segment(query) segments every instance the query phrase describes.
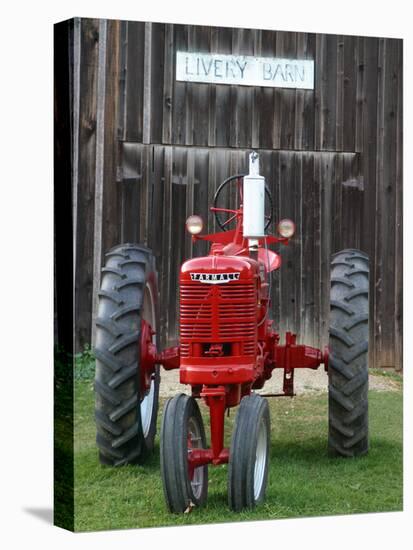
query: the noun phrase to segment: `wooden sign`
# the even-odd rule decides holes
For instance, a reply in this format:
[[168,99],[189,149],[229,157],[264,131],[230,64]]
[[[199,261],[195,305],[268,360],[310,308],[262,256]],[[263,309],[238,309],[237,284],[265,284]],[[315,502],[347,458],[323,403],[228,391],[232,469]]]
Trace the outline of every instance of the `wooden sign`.
[[185,52],[177,52],[176,63],[176,79],[180,81],[236,85],[308,89],[314,89],[314,60],[296,60],[292,59],[259,57]]

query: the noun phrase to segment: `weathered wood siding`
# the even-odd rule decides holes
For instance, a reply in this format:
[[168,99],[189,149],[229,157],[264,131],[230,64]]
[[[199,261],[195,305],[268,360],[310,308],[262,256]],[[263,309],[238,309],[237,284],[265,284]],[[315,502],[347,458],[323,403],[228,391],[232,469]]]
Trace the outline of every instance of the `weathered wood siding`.
[[[137,22],[76,19],[71,28],[71,72],[73,84],[73,214],[76,237],[76,342],[78,348],[91,341],[96,291],[105,250],[121,241],[143,241],[153,248],[157,257],[161,292],[162,338],[165,343],[176,339],[177,278],[180,263],[191,255],[205,253],[204,244],[193,245],[184,232],[184,220],[189,213],[199,212],[213,229],[213,221],[208,208],[217,185],[228,175],[246,169],[248,152],[253,148],[260,152],[262,169],[273,191],[276,218],[291,216],[297,223],[298,233],[289,247],[283,247],[283,267],[273,279],[273,316],[280,330],[297,330],[301,341],[316,345],[325,344],[327,332],[330,254],[345,247],[361,247],[371,258],[371,366],[402,366],[402,40]],[[303,58],[315,60],[315,90],[302,90],[177,82],[174,75],[176,50]]]

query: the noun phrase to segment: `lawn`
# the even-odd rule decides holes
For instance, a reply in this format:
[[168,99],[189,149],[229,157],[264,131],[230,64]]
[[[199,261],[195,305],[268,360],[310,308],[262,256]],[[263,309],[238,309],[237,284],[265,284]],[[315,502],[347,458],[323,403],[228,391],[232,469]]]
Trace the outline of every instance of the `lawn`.
[[[144,465],[115,468],[102,467],[98,462],[95,438],[93,384],[91,380],[76,380],[75,461],[75,531],[82,531],[239,521],[401,510],[403,506],[402,495],[402,391],[370,392],[370,451],[367,456],[357,459],[328,458],[326,451],[327,425],[327,393],[319,393],[303,397],[270,399],[272,440],[269,479],[265,503],[254,510],[237,513],[231,512],[227,505],[227,466],[209,467],[209,500],[205,507],[184,515],[171,515],[165,507],[159,468],[159,436],[153,457]],[[234,415],[232,410],[231,417],[226,420],[228,439]]]

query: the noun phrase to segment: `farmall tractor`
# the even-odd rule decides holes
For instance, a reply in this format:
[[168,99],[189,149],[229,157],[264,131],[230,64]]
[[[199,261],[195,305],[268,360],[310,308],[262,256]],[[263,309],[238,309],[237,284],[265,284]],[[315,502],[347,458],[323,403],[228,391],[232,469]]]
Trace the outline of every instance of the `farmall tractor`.
[[[165,369],[179,369],[180,383],[190,386],[191,395],[181,393],[167,400],[164,407],[160,439],[161,472],[166,503],[171,512],[180,513],[206,502],[208,487],[208,466],[228,463],[228,503],[233,511],[254,507],[263,501],[268,477],[270,435],[270,417],[267,399],[258,393],[276,368],[284,371],[282,392],[268,396],[294,396],[294,370],[323,368],[328,371],[329,413],[328,451],[333,455],[352,458],[368,451],[368,274],[368,256],[359,250],[347,249],[333,255],[331,265],[330,325],[328,347],[322,350],[297,343],[297,335],[287,331],[283,339],[277,332],[270,317],[271,272],[280,269],[281,256],[268,248],[274,243],[287,245],[295,230],[295,224],[286,218],[278,223],[278,236],[265,233],[272,219],[272,200],[263,177],[259,175],[258,153],[252,152],[249,161],[249,174],[229,177],[217,190],[212,208],[222,232],[202,235],[202,219],[191,215],[186,225],[194,240],[210,241],[211,245],[208,256],[190,259],[181,266],[179,281],[179,345],[162,350],[158,349],[159,317],[157,279],[153,251],[140,244],[122,244],[110,250],[103,270],[96,327],[96,406],[97,443],[101,463],[114,466],[140,462],[154,449],[161,366]],[[224,446],[224,417],[233,407],[238,407],[229,449]],[[209,410],[210,436],[208,445],[198,400],[203,401]],[[224,191],[231,188],[238,203],[234,208],[219,206]]]

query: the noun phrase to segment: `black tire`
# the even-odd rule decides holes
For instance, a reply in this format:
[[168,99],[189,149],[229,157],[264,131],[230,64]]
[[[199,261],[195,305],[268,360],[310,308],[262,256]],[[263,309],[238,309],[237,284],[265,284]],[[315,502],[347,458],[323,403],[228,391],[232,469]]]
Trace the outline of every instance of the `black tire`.
[[329,429],[328,446],[329,454],[333,456],[354,457],[368,453],[368,387],[369,301],[368,297],[369,287],[369,260],[367,255],[359,250],[347,249],[333,255],[331,266],[330,329],[328,374],[329,378]]
[[253,508],[264,500],[268,477],[270,438],[270,419],[268,401],[257,394],[252,394],[243,398],[238,409],[231,441],[228,477],[228,497],[229,507],[234,511],[239,511],[245,508]]
[[200,466],[194,470],[192,481],[188,467],[188,434],[192,434],[191,441],[195,442],[199,448],[206,448],[206,437],[202,417],[197,403],[194,398],[184,394],[179,394],[167,401],[165,405],[160,436],[160,461],[164,495],[169,510],[174,513],[182,513],[194,506],[200,507],[206,503],[208,487],[208,465]]
[[102,464],[116,466],[138,462],[153,450],[156,427],[159,391],[159,369],[157,365],[151,384],[151,391],[145,395],[140,386],[140,338],[141,320],[148,317],[154,330],[158,330],[159,325],[157,284],[154,258],[151,251],[142,245],[124,244],[113,248],[106,254],[107,261],[102,271],[102,279],[96,323],[96,337],[95,350],[96,362],[95,385],[95,416],[97,431],[96,441],[99,451],[99,459]]

